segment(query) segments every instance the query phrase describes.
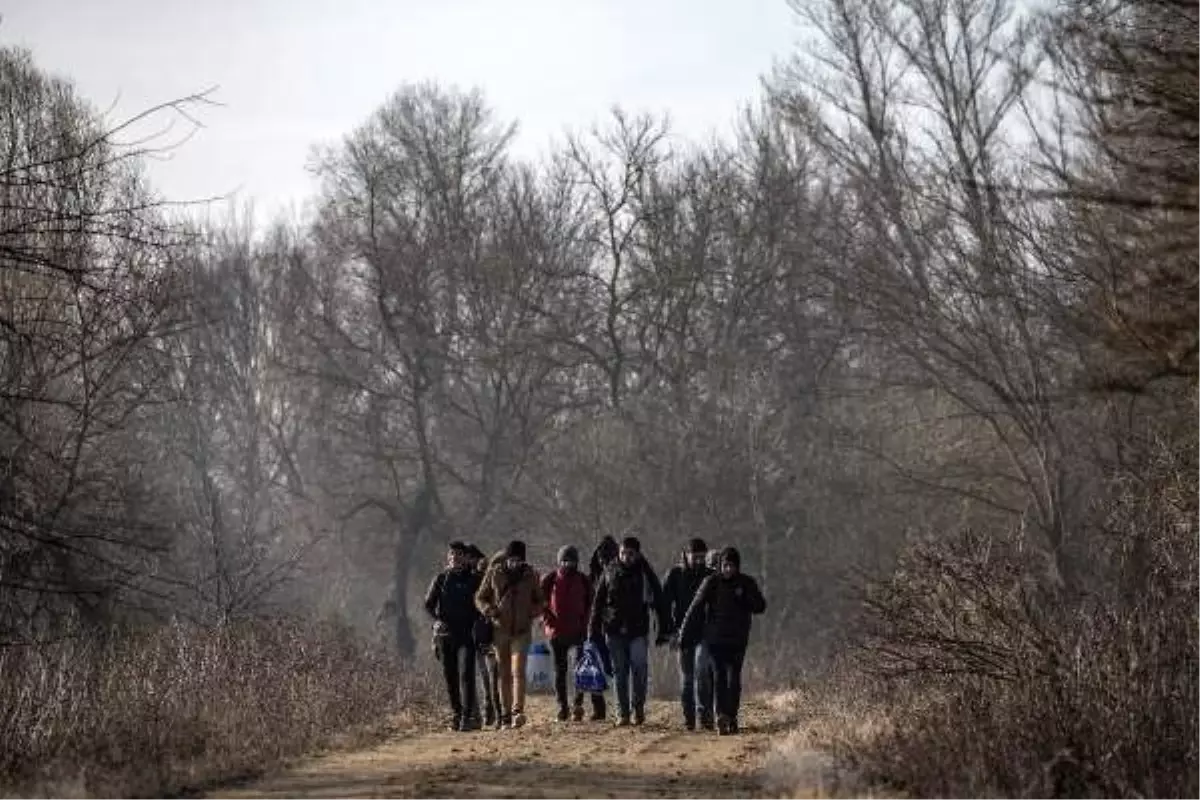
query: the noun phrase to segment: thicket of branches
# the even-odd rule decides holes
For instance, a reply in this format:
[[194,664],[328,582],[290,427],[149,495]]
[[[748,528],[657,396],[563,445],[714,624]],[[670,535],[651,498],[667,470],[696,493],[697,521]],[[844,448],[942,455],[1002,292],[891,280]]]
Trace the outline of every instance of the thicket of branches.
[[[815,0],[794,4],[812,37],[726,142],[700,147],[679,140],[659,118],[616,111],[592,131],[573,134],[536,166],[508,154],[515,127],[496,117],[480,93],[404,84],[344,140],[313,152],[319,193],[309,218],[262,227],[242,216],[200,222],[158,201],[138,171],[151,143],[130,141],[18,50],[0,51],[0,497],[0,648],[25,647],[76,631],[177,618],[208,627],[287,613],[335,619],[384,636],[402,656],[414,654],[413,595],[451,537],[494,547],[521,535],[544,564],[562,542],[586,546],[636,526],[660,568],[690,535],[739,546],[773,602],[758,639],[797,643],[751,656],[781,677],[821,665],[859,632],[860,663],[944,701],[862,757],[915,792],[1195,793],[1196,687],[1197,48],[1195,0],[1070,0],[1050,11],[1022,10],[1007,0]],[[1016,744],[1006,768],[964,730],[985,716]],[[961,783],[909,753],[922,749],[963,765]],[[158,109],[186,116],[203,95]],[[1151,748],[1149,731],[1169,730],[1172,744]],[[1141,722],[1112,741],[1132,708]]]

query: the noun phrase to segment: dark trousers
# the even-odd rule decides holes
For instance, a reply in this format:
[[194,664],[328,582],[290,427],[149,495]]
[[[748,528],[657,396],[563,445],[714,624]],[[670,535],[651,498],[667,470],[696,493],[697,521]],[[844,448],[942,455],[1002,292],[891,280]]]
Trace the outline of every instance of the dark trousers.
[[[568,711],[569,687],[569,660],[573,652],[576,666],[582,657],[583,649],[582,637],[555,637],[550,640],[555,670],[554,682],[555,694],[558,706],[561,711]],[[591,699],[594,714],[601,717],[605,712],[605,702],[603,693],[592,693]],[[584,692],[575,690],[573,708],[582,708],[584,701]]]
[[[573,651],[577,664],[582,654],[582,640],[578,637],[554,637],[550,641],[553,656],[554,668],[554,686],[556,699],[560,710],[568,710],[568,685],[569,657]],[[583,703],[583,693],[576,690],[574,698],[574,707],[581,707]]]
[[713,666],[717,708],[718,715],[736,721],[740,709],[741,691],[741,676],[746,650],[745,646],[710,644],[708,647]]
[[484,704],[486,719],[493,722],[499,713],[500,706],[499,691],[499,668],[494,649],[490,645],[478,649],[479,671],[483,680],[484,690]]
[[451,636],[441,638],[439,644],[440,656],[449,700],[456,722],[474,715],[477,706],[476,689],[476,647],[470,636]]
[[[698,710],[701,721],[711,720],[713,715],[712,701],[713,697],[713,676],[706,654],[702,654],[700,646],[680,647],[678,661],[680,677],[680,698],[685,722],[695,723]],[[704,655],[703,664],[700,656]]]

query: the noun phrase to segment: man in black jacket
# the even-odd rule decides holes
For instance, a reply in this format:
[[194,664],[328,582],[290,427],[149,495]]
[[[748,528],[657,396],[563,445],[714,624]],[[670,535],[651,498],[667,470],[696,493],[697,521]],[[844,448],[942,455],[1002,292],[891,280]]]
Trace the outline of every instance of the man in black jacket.
[[602,634],[612,659],[618,705],[618,726],[627,726],[632,721],[639,726],[645,722],[645,705],[648,682],[648,642],[651,612],[657,617],[658,638],[656,644],[669,642],[670,623],[666,616],[661,585],[653,571],[643,562],[639,539],[630,535],[621,544],[617,560],[605,569],[596,588],[590,623],[590,637],[600,642]]
[[480,575],[469,566],[467,545],[456,540],[450,544],[447,559],[448,568],[436,576],[429,587],[424,604],[426,610],[434,620],[435,648],[442,665],[449,700],[453,715],[451,726],[454,730],[466,731],[478,728],[476,689],[476,644],[474,640],[475,623],[479,616],[474,597],[480,585]]
[[[708,547],[701,538],[692,538],[684,549],[680,564],[673,566],[664,577],[663,584],[664,597],[673,632],[680,630],[686,613],[703,581],[714,572],[704,565]],[[713,728],[713,714],[712,701],[713,691],[711,670],[704,670],[697,674],[697,646],[678,647],[678,657],[680,680],[680,696],[686,730],[695,730],[699,711],[701,725],[707,729]]]
[[[499,694],[499,669],[495,652],[492,643],[492,626],[487,619],[479,615],[474,625],[474,641],[476,649],[476,658],[477,672],[483,683],[484,715],[480,715],[477,702],[473,723],[491,728],[495,723],[500,705]],[[481,582],[488,566],[486,554],[475,544],[467,544],[467,566],[478,575]]]
[[764,613],[766,602],[755,580],[740,572],[740,555],[736,548],[728,547],[722,551],[720,571],[704,580],[684,618],[680,642],[682,646],[693,646],[702,638],[708,649],[714,667],[719,735],[737,734],[741,694],[741,673],[752,624],[752,615]]

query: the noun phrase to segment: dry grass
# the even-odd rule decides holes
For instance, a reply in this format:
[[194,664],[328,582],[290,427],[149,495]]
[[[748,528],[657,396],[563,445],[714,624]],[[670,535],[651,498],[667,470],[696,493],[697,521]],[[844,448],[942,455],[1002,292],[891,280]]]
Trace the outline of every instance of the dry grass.
[[849,739],[870,740],[883,726],[877,705],[869,701],[860,683],[851,678],[851,673],[843,671],[838,680],[808,680],[790,690],[773,694],[768,702],[778,714],[793,721],[792,731],[774,742],[764,761],[763,773],[765,789],[772,797],[872,797],[885,796],[845,759],[838,756],[842,744]]
[[430,696],[427,677],[336,628],[289,622],[272,622],[212,629],[175,625],[87,639],[77,638],[47,646],[0,651],[0,742],[0,790],[9,794],[159,796],[183,793],[216,783],[260,773],[290,757],[333,744],[352,744],[381,734],[395,714],[423,707]]

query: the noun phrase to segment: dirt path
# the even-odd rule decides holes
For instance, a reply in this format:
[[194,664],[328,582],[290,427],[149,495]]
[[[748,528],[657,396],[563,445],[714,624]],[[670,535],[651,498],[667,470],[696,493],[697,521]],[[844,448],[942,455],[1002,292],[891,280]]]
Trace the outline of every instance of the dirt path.
[[787,723],[761,701],[750,700],[744,704],[741,735],[723,738],[707,732],[689,733],[682,728],[676,704],[653,700],[645,727],[618,729],[610,723],[560,723],[553,721],[553,702],[547,697],[533,697],[528,708],[530,722],[523,729],[468,733],[414,731],[398,734],[387,742],[367,750],[331,754],[307,760],[278,775],[208,795],[227,798],[272,797],[557,797],[574,798],[757,797],[764,796],[758,771],[772,734],[785,729]]

